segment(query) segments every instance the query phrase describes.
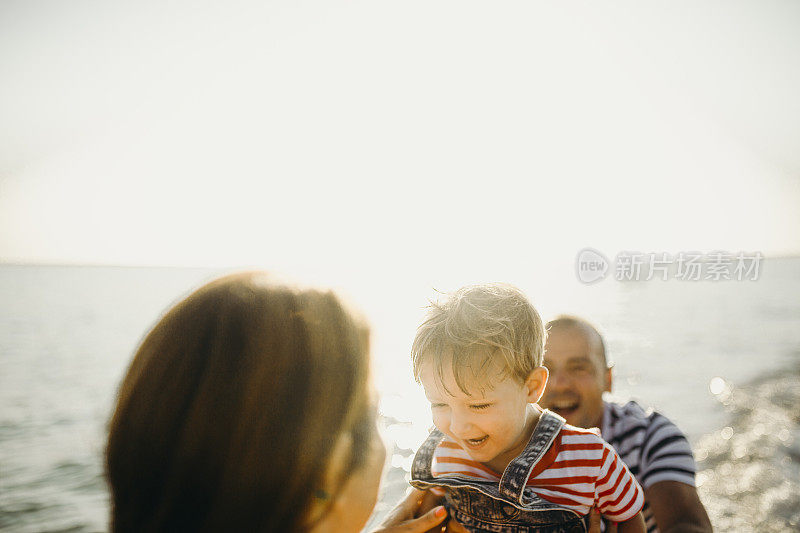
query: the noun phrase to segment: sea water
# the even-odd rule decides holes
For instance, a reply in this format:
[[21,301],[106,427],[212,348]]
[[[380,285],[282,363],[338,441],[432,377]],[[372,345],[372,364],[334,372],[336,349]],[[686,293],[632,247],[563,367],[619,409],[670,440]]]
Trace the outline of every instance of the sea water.
[[[565,279],[546,288],[515,279],[545,316],[556,311],[579,313],[602,326],[615,367],[614,399],[633,398],[666,414],[686,432],[698,460],[698,489],[716,528],[722,531],[788,531],[800,526],[800,293],[800,258],[765,259],[758,281],[659,281],[623,283],[610,279],[591,287]],[[117,387],[138,342],[166,308],[192,288],[222,271],[204,269],[26,266],[0,265],[0,529],[15,531],[106,531],[108,527],[108,494],[101,464],[106,430]],[[430,286],[394,283],[385,290],[353,284],[342,286],[372,319],[375,379],[381,394],[381,413],[390,455],[381,495],[372,524],[376,523],[404,493],[414,448],[423,440],[432,422],[420,388],[412,380],[408,353],[416,325],[428,297],[436,296]]]

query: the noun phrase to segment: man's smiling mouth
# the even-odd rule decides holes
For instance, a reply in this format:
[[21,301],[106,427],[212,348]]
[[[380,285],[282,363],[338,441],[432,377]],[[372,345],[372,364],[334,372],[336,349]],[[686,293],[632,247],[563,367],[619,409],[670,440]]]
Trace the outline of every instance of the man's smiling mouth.
[[551,402],[550,409],[558,414],[563,417],[565,417],[573,413],[580,405],[578,401],[570,400],[563,400],[561,401]]

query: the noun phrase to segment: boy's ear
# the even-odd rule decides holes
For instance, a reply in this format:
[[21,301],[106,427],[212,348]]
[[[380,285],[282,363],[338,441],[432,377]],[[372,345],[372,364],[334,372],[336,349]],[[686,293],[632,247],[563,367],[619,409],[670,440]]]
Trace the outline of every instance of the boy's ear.
[[525,382],[528,398],[528,403],[537,403],[541,398],[544,392],[549,376],[549,372],[547,368],[543,366],[539,366],[531,372]]
[[612,373],[613,369],[610,367],[605,370],[604,377],[604,388],[603,392],[612,392],[613,375]]

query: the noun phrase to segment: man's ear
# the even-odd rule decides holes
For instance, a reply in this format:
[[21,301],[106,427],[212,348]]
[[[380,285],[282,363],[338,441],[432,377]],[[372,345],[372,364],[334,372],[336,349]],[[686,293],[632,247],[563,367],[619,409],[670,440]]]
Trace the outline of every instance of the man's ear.
[[548,369],[543,366],[539,366],[531,372],[525,382],[525,386],[527,391],[527,397],[528,403],[536,403],[541,399],[548,381],[549,373]]

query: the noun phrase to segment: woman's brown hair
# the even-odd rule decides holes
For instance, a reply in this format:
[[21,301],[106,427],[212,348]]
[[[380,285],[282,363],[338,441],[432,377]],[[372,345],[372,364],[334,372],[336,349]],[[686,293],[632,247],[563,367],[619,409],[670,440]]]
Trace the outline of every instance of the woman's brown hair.
[[121,385],[116,409],[111,420],[106,459],[112,498],[112,530],[117,532],[140,531],[210,530],[301,531],[307,526],[308,512],[322,484],[334,445],[343,434],[351,433],[353,443],[343,473],[359,469],[374,427],[367,389],[368,365],[368,330],[365,323],[344,306],[334,293],[273,283],[264,272],[231,275],[205,285],[169,310],[142,342]]

